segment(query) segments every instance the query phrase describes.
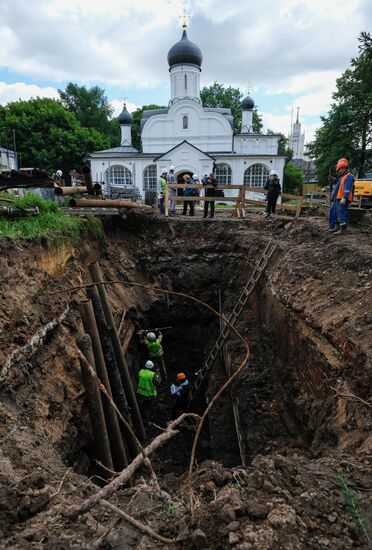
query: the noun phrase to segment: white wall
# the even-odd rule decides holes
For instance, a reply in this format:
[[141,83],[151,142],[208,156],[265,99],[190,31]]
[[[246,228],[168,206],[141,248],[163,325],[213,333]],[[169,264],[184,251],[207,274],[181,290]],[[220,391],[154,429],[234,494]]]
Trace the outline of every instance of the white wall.
[[253,134],[251,135],[239,135],[234,137],[234,150],[237,154],[256,155],[277,155],[279,136],[269,136],[263,135]]
[[170,69],[171,91],[171,102],[184,97],[193,97],[200,98],[200,69],[195,65],[176,65]]
[[[200,104],[191,100],[179,100],[172,106],[167,114],[154,115],[147,120],[142,131],[142,144],[144,153],[161,153],[172,148],[182,141],[186,140],[204,151],[231,151],[232,143],[232,135],[233,131],[229,123],[224,116],[218,113],[204,111]],[[188,116],[188,129],[183,129],[183,117]]]

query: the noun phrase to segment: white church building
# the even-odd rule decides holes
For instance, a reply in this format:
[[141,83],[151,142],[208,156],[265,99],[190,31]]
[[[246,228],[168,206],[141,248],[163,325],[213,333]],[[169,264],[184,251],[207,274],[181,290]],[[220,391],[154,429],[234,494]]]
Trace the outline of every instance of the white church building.
[[[117,196],[133,193],[144,197],[145,191],[155,189],[162,169],[173,165],[179,182],[185,173],[198,174],[200,179],[214,170],[218,182],[222,184],[245,184],[252,187],[263,187],[270,170],[276,170],[283,182],[284,157],[278,155],[278,135],[254,134],[252,126],[254,102],[249,96],[242,101],[242,125],[240,134],[234,134],[231,108],[204,108],[200,98],[200,81],[203,56],[199,47],[189,40],[185,28],[180,40],[169,49],[168,57],[171,91],[171,97],[168,108],[144,111],[140,125],[142,151],[132,148],[131,135],[132,118],[125,105],[119,117],[121,132],[121,141],[120,146],[92,153],[88,157],[90,161],[92,176],[95,181],[102,182],[104,193],[108,195]],[[234,192],[225,191],[225,195],[228,196]]]

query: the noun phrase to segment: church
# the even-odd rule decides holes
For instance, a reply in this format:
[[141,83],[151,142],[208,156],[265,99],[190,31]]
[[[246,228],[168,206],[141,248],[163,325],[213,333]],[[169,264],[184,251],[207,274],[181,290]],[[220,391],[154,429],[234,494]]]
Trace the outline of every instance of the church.
[[[88,157],[94,180],[102,183],[105,195],[116,197],[123,196],[143,198],[148,190],[155,190],[161,170],[173,165],[179,182],[184,174],[196,174],[201,178],[214,171],[219,184],[243,184],[253,187],[263,187],[271,169],[277,171],[282,183],[285,157],[278,155],[278,135],[254,134],[252,125],[254,102],[251,97],[245,97],[241,103],[242,115],[241,133],[235,134],[231,109],[203,107],[200,96],[200,84],[203,56],[199,47],[189,40],[185,27],[180,40],[170,48],[167,59],[169,67],[171,96],[168,108],[144,111],[140,124],[141,140],[141,152],[132,146],[131,135],[132,118],[125,105],[119,117],[121,132],[121,146],[91,153]],[[233,191],[226,190],[225,196],[233,195]]]

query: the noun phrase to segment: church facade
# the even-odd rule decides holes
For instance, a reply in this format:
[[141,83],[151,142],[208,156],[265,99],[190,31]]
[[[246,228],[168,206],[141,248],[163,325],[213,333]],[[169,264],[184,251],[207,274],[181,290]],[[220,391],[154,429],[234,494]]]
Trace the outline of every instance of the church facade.
[[[278,135],[254,134],[252,126],[254,102],[249,96],[242,101],[242,125],[240,134],[234,134],[231,110],[227,108],[203,108],[200,97],[200,81],[203,56],[199,47],[189,40],[185,28],[180,39],[168,52],[171,94],[168,108],[148,111],[144,111],[140,124],[142,151],[132,148],[131,135],[132,118],[125,105],[119,117],[121,132],[121,146],[89,154],[93,179],[102,183],[105,194],[113,196],[144,196],[146,191],[156,189],[159,176],[163,168],[175,167],[175,174],[180,180],[185,173],[196,174],[201,178],[214,171],[218,182],[222,184],[245,184],[252,187],[263,187],[271,169],[277,171],[282,182],[285,157],[278,155]],[[227,191],[226,196],[234,193]]]

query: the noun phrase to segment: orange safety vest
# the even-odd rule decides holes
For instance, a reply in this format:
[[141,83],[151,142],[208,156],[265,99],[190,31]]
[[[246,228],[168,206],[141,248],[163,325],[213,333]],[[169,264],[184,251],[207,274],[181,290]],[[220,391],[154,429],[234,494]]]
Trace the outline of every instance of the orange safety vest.
[[[337,194],[336,199],[342,199],[344,196],[344,188],[347,175],[352,174],[349,172],[343,176],[340,182],[339,188]],[[353,195],[352,190],[351,190],[348,197],[348,201],[351,202],[352,202],[353,198]]]

